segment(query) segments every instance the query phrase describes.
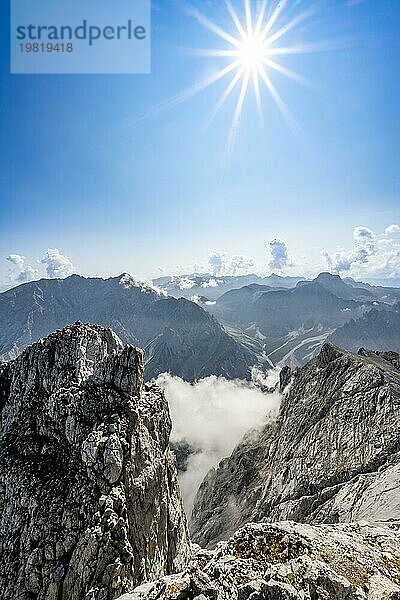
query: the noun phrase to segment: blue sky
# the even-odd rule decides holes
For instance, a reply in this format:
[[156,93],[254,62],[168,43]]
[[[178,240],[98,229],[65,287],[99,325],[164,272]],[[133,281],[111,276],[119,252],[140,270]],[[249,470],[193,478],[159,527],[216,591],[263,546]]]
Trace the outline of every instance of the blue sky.
[[[385,228],[400,221],[399,207],[400,121],[399,115],[400,69],[400,3],[396,0],[318,0],[316,14],[291,34],[293,42],[344,42],[342,49],[282,57],[280,63],[313,81],[322,93],[313,92],[274,72],[271,78],[301,127],[300,141],[295,138],[267,92],[262,94],[265,125],[261,128],[252,92],[247,96],[234,149],[227,168],[223,159],[237,94],[233,94],[211,124],[206,124],[209,114],[230,79],[221,81],[182,104],[149,117],[151,107],[168,100],[223,65],[225,59],[193,56],[186,48],[225,47],[222,42],[187,13],[184,2],[159,0],[152,9],[152,71],[150,75],[10,75],[6,3],[2,3],[1,102],[1,134],[0,280],[5,281],[11,264],[4,259],[11,253],[26,256],[26,263],[44,275],[46,264],[40,263],[48,248],[56,248],[73,263],[75,271],[87,275],[111,275],[127,271],[141,278],[192,268],[194,264],[206,265],[210,252],[217,251],[254,257],[257,270],[268,272],[268,243],[276,237],[285,242],[288,257],[283,270],[310,274],[327,266],[320,254],[325,248],[335,264],[335,252],[348,256],[357,251],[358,238],[353,229],[362,226],[374,233],[374,258],[360,270],[373,276],[393,275],[400,268],[398,232],[384,234]],[[234,31],[223,1],[192,0],[208,17],[225,28]],[[299,0],[289,4],[287,19],[311,3]],[[243,11],[242,1],[233,2],[239,13]]]

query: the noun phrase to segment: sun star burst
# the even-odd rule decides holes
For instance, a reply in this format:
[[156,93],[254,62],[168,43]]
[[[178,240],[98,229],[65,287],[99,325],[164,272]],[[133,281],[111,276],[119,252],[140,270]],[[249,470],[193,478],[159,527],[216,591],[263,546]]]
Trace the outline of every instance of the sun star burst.
[[186,5],[186,13],[225,42],[227,47],[216,49],[198,49],[189,51],[192,55],[225,59],[225,64],[200,81],[173,96],[167,100],[151,106],[133,120],[129,119],[125,123],[132,126],[145,120],[154,118],[174,108],[219,82],[228,80],[220,96],[210,112],[208,120],[209,124],[233,94],[237,93],[232,122],[227,140],[224,161],[226,166],[233,149],[242,112],[249,90],[253,90],[261,125],[264,121],[262,95],[266,92],[270,96],[288,125],[298,139],[301,132],[299,125],[282,98],[273,80],[275,73],[286,77],[316,92],[322,92],[317,86],[301,75],[280,63],[278,58],[302,54],[338,50],[349,47],[350,41],[342,40],[314,43],[304,43],[292,45],[283,43],[286,35],[313,14],[317,4],[300,11],[300,0],[296,4],[288,6],[291,0],[261,0],[257,2],[258,10],[254,10],[255,0],[236,0],[243,3],[244,11],[241,17],[235,9],[231,0],[225,0],[226,10],[231,19],[231,27],[226,31],[194,7]]
[[195,8],[191,12],[198,22],[227,43],[226,49],[206,50],[198,50],[196,54],[209,57],[230,58],[231,62],[201,84],[201,90],[230,74],[231,78],[213,110],[211,115],[213,119],[235,89],[239,89],[227,146],[230,152],[233,147],[238,126],[249,87],[253,88],[261,121],[263,121],[262,98],[262,91],[267,90],[286,121],[292,129],[297,129],[296,122],[271,79],[270,72],[274,71],[305,85],[311,85],[306,79],[277,62],[279,56],[313,51],[317,49],[310,46],[295,46],[283,47],[278,44],[285,35],[308,17],[312,11],[307,10],[296,15],[290,20],[278,26],[281,15],[286,7],[288,0],[281,0],[267,16],[266,9],[267,0],[263,0],[257,13],[252,10],[249,0],[244,0],[244,18],[241,19],[230,0],[226,0],[225,4],[234,26],[234,34],[224,30]]

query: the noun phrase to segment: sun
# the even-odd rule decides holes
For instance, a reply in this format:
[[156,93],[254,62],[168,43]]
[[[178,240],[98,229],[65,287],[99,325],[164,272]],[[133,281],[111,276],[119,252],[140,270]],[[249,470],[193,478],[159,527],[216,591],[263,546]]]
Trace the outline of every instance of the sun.
[[[263,123],[262,90],[267,90],[286,121],[292,129],[297,129],[297,124],[272,80],[271,73],[276,72],[306,86],[313,87],[305,78],[279,63],[280,56],[316,51],[322,48],[315,45],[282,46],[281,42],[287,33],[309,17],[314,10],[308,9],[293,15],[292,10],[290,20],[285,20],[285,10],[288,6],[288,0],[281,0],[267,13],[267,0],[260,1],[258,11],[252,10],[250,0],[243,0],[243,18],[239,16],[230,0],[225,0],[225,5],[232,22],[232,31],[226,31],[193,7],[189,12],[203,26],[215,34],[227,44],[226,48],[213,50],[196,50],[196,54],[202,56],[217,57],[230,62],[207,79],[186,92],[187,97],[208,87],[212,84],[230,75],[230,80],[211,113],[212,120],[236,88],[239,89],[227,146],[231,150],[233,146],[245,99],[249,90],[253,87],[260,119]],[[186,97],[182,95],[178,100],[182,101]]]
[[253,71],[257,71],[262,68],[266,55],[266,45],[259,35],[251,34],[246,37],[238,51],[238,55],[242,68],[246,71],[252,72]]
[[225,64],[202,80],[165,101],[151,107],[138,118],[136,122],[151,118],[175,107],[222,80],[227,82],[220,96],[209,114],[208,123],[212,121],[231,96],[236,93],[232,122],[227,139],[225,159],[228,159],[233,149],[246,97],[253,90],[261,127],[264,123],[264,110],[263,93],[269,95],[295,136],[299,137],[300,127],[284,101],[274,81],[275,74],[286,77],[314,91],[320,92],[319,88],[303,76],[288,68],[280,62],[280,58],[294,55],[340,49],[346,47],[343,42],[284,44],[287,34],[309,18],[315,11],[317,3],[310,5],[304,10],[298,10],[302,3],[289,0],[235,0],[238,7],[244,7],[240,14],[234,7],[231,0],[224,0],[224,5],[230,20],[230,27],[226,30],[192,6],[186,4],[186,12],[202,26],[213,33],[224,42],[224,46],[217,49],[192,49],[190,53],[198,56],[218,58]]

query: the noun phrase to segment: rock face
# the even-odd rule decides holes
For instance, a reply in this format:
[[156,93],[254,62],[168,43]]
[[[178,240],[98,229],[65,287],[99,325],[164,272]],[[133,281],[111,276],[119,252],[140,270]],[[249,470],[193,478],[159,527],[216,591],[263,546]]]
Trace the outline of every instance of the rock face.
[[363,523],[313,526],[291,522],[249,524],[237,532],[229,541],[220,543],[214,552],[200,550],[184,572],[140,587],[133,593],[122,596],[120,600],[331,600],[398,600],[400,596],[400,548],[399,523],[382,526]]
[[24,284],[0,294],[0,358],[7,360],[15,358],[25,347],[59,329],[77,321],[97,323],[113,329],[124,343],[133,344],[145,349],[146,365],[145,378],[149,380],[166,371],[190,381],[215,374],[231,378],[249,378],[251,368],[257,361],[256,355],[228,334],[215,319],[198,305],[188,300],[169,297],[149,285],[139,283],[127,274],[110,279],[86,278],[76,275],[61,280],[47,279]]
[[143,352],[132,346],[124,346],[114,333],[99,326],[83,325],[78,323],[55,333],[29,347],[14,361],[0,365],[0,398],[1,418],[0,441],[0,597],[5,600],[112,600],[142,582],[183,568],[189,552],[186,522],[181,502],[174,458],[169,449],[170,418],[167,403],[160,389],[143,385]]
[[400,518],[400,378],[399,355],[395,353],[374,353],[363,349],[356,355],[326,343],[318,356],[293,374],[288,384],[289,374],[285,371],[281,409],[276,423],[268,425],[259,433],[249,433],[229,458],[222,460],[217,470],[210,471],[199,489],[192,514],[191,527],[194,541],[205,546],[212,546],[221,539],[226,539],[244,523],[266,519],[270,521],[291,520],[313,523],[332,523],[362,520],[383,521]]

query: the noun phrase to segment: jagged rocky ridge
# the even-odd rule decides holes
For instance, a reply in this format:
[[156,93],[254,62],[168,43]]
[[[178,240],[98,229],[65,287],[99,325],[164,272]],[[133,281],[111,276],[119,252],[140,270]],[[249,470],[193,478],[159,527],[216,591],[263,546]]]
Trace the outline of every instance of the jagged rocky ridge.
[[230,457],[222,461],[217,469],[210,472],[198,491],[191,519],[191,530],[194,540],[204,546],[214,546],[220,539],[226,539],[245,523],[265,519],[269,521],[292,520],[311,523],[333,523],[363,520],[374,521],[387,521],[400,518],[400,356],[395,353],[375,353],[365,350],[353,354],[326,343],[317,357],[291,375],[287,367],[282,373],[282,385],[285,389],[277,422],[268,425],[260,432],[249,432]]
[[143,352],[132,346],[124,346],[113,332],[99,326],[77,324],[55,333],[27,348],[17,359],[0,365],[0,399],[1,417],[0,440],[0,598],[6,600],[111,600],[146,580],[183,569],[189,554],[187,528],[178,485],[174,458],[168,447],[171,424],[167,403],[160,389],[143,385]]
[[374,348],[386,351],[393,351],[400,352],[400,303],[396,303],[393,307],[389,307],[384,310],[374,308],[361,318],[351,321],[345,325],[337,329],[329,336],[328,341],[345,348],[354,351],[361,347]]

